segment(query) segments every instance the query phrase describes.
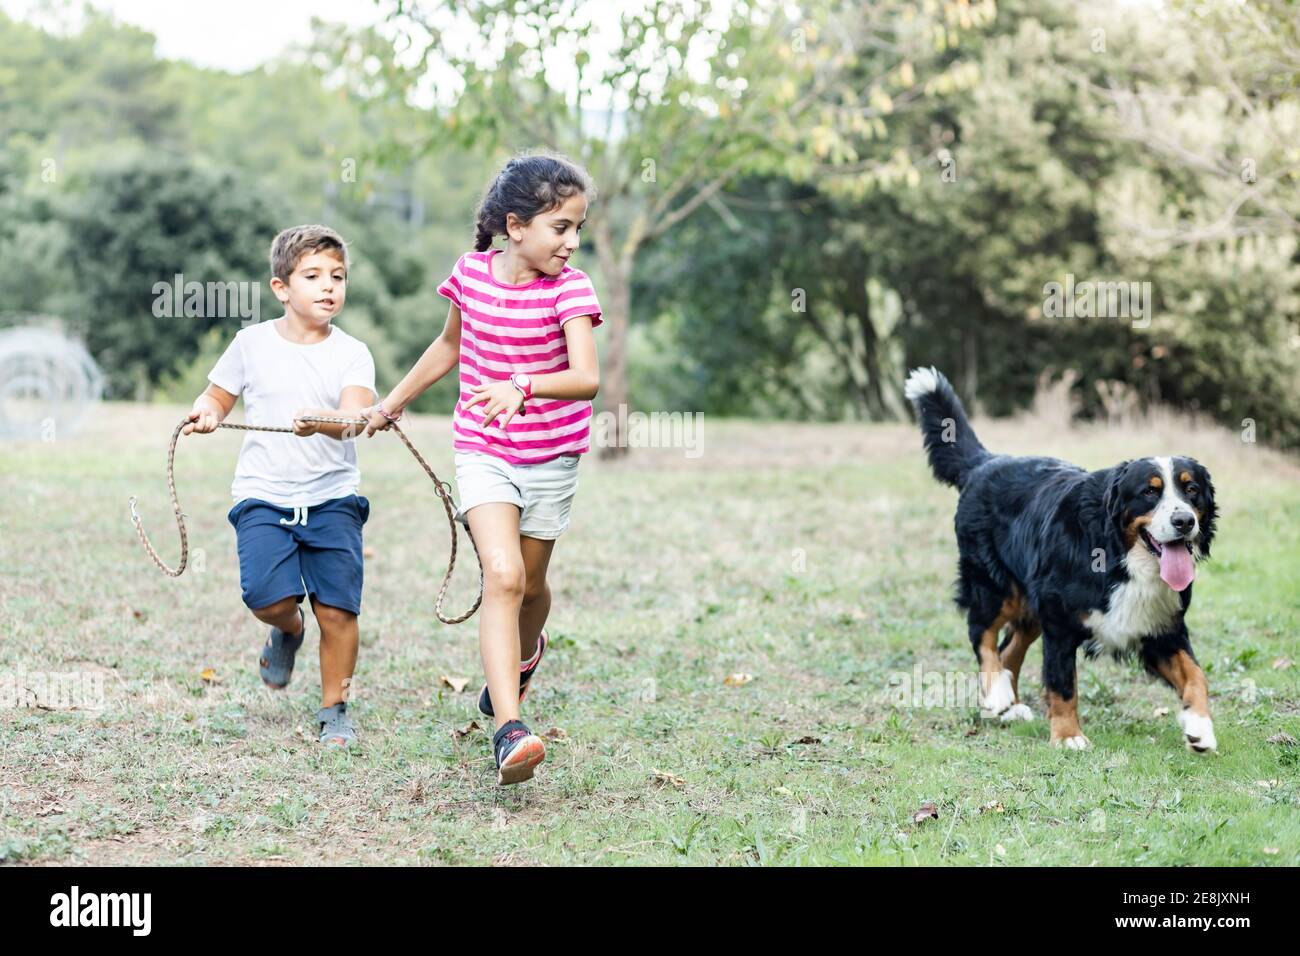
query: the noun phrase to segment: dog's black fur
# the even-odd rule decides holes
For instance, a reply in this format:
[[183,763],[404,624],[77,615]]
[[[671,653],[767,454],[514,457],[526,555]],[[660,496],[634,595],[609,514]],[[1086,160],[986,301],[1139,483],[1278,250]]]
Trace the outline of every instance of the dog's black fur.
[[[973,432],[957,394],[942,374],[932,369],[934,388],[921,391],[909,381],[908,396],[914,401],[934,477],[960,490],[955,522],[959,559],[957,602],[967,613],[970,637],[978,659],[986,630],[1013,604],[1012,627],[1043,634],[1044,689],[1070,701],[1076,692],[1076,650],[1084,645],[1092,657],[1101,646],[1084,620],[1095,611],[1107,613],[1116,589],[1131,579],[1126,560],[1136,546],[1156,554],[1143,529],[1160,496],[1152,494],[1156,459],[1139,460],[1092,472],[1055,458],[997,455],[988,451]],[[1147,670],[1160,678],[1158,667],[1180,650],[1192,653],[1184,617],[1193,595],[1190,583],[1178,596],[1178,608],[1159,626],[1137,636],[1129,649],[1139,654]],[[1198,517],[1199,532],[1192,541],[1203,557],[1208,556],[1215,529],[1214,491],[1208,470],[1190,458],[1172,458],[1174,474],[1193,478],[1177,491]],[[1005,650],[1011,632],[998,648]]]

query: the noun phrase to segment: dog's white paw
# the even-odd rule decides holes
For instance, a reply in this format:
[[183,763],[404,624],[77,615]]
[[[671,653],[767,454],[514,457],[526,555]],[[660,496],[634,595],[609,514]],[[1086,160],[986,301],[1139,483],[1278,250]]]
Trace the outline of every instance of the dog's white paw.
[[1018,720],[1033,721],[1034,715],[1031,709],[1023,703],[1016,703],[1001,715],[1001,721],[1008,722]]
[[1081,734],[1073,736],[1061,738],[1052,740],[1052,746],[1063,747],[1072,750],[1083,750],[1087,749],[1092,745],[1086,736]]
[[1214,733],[1212,719],[1185,709],[1179,713],[1177,719],[1185,738],[1185,744],[1189,750],[1200,753],[1217,752],[1217,741]]
[[1015,694],[1012,687],[1010,670],[1003,670],[994,675],[984,673],[980,674],[981,688],[981,709],[991,715],[1001,715],[1015,704]]

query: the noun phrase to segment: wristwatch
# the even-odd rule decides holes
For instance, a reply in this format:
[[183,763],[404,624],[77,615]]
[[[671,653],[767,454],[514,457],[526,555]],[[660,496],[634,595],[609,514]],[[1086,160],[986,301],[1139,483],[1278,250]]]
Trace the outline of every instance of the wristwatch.
[[[510,376],[510,381],[523,395],[525,402],[532,397],[532,378],[526,373],[515,373]],[[521,415],[525,413],[525,409],[522,404],[519,411]]]

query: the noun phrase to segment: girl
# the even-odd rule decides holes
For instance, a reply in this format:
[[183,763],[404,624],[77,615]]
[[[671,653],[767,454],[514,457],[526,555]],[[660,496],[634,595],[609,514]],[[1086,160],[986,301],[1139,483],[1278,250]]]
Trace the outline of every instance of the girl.
[[[528,780],[545,755],[543,742],[520,720],[519,707],[548,643],[544,628],[552,599],[545,577],[555,540],[565,531],[576,487],[579,456],[590,449],[591,401],[600,385],[593,329],[602,324],[600,307],[588,276],[570,265],[595,187],[584,170],[559,156],[540,154],[512,158],[488,188],[477,211],[475,251],[462,256],[437,292],[451,301],[443,332],[385,399],[368,411],[367,437],[387,428],[413,400],[459,363],[461,389],[452,420],[460,508],[456,517],[469,527],[484,563],[484,596],[479,615],[479,641],[486,681],[477,706],[497,723],[493,744],[500,785]],[[491,249],[495,235],[506,236],[505,249]]]

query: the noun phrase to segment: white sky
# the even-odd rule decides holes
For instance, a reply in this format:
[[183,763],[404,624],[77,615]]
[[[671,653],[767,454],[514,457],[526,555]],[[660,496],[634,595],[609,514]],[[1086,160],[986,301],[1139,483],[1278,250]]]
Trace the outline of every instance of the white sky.
[[[116,19],[145,29],[156,37],[156,51],[163,58],[185,60],[203,67],[243,73],[275,58],[287,48],[310,41],[312,17],[357,26],[379,23],[392,4],[379,5],[373,0],[219,0],[88,0],[93,7],[110,12]],[[589,18],[597,25],[588,47],[596,77],[610,64],[619,41],[617,20],[610,12],[643,8],[648,0],[587,0],[578,5],[578,17]],[[81,0],[0,0],[0,10],[15,18],[58,31],[60,23],[76,26]],[[556,88],[572,92],[577,76],[573,49],[551,47],[540,51],[548,81]],[[459,92],[459,77],[435,66],[414,97],[421,106],[439,100],[452,103]],[[500,48],[502,39],[467,35],[446,4],[435,17],[450,38],[462,34],[471,48]],[[623,98],[606,87],[591,84],[584,92],[586,111],[625,110]],[[654,66],[644,85],[652,89],[670,70],[651,46],[642,53]],[[685,67],[702,80],[707,73],[707,50],[693,46]],[[715,27],[725,24],[731,5],[723,0],[714,11]],[[429,0],[425,9],[437,9],[436,0]]]
[[[382,16],[381,8],[371,0],[223,0],[217,4],[194,0],[91,0],[91,6],[111,12],[118,20],[149,30],[157,39],[157,52],[164,58],[186,60],[204,67],[243,72],[274,58],[289,45],[305,43],[311,38],[310,22],[313,16],[324,20],[359,25],[377,22]],[[11,17],[45,25],[49,18],[40,11],[49,5],[41,0],[0,0],[0,8]]]
[[[242,73],[274,58],[287,47],[309,41],[311,17],[358,26],[379,22],[389,5],[382,7],[373,0],[209,0],[89,0],[92,6],[112,12],[117,19],[144,28],[156,36],[158,53],[165,58],[186,60],[205,67]],[[0,10],[15,18],[41,24],[49,20],[41,11],[51,6],[75,8],[79,0],[0,0]],[[643,0],[590,0],[583,10],[608,14],[610,8],[628,8],[642,5]],[[1158,5],[1163,0],[1116,0],[1122,5]],[[797,14],[797,4],[791,1],[786,10]],[[721,12],[731,5],[720,4]]]

